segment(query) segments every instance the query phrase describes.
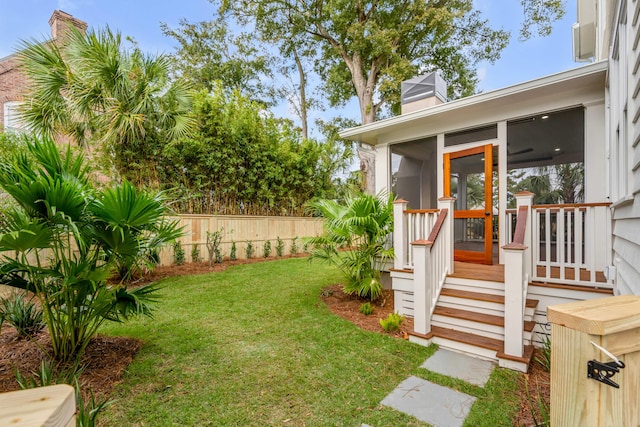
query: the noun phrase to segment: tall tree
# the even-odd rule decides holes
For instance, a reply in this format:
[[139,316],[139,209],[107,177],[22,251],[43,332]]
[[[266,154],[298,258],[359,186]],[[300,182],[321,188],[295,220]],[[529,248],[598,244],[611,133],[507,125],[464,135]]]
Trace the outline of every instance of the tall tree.
[[145,54],[135,46],[126,50],[121,34],[107,29],[86,32],[86,36],[74,30],[61,45],[32,41],[24,42],[19,54],[30,83],[22,115],[28,126],[38,134],[49,137],[66,136],[81,145],[98,145],[105,150],[106,156],[120,172],[133,161],[142,161],[149,152],[149,142],[155,140],[171,140],[189,133],[193,124],[189,114],[191,99],[189,88],[180,80],[171,82],[169,78],[170,62],[167,56],[153,56]]

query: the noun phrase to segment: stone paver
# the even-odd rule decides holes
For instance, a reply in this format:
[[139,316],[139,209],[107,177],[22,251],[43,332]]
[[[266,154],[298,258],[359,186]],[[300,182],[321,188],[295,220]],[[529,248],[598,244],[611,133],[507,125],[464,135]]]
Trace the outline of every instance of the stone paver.
[[443,349],[438,349],[434,354],[421,365],[421,367],[437,373],[460,379],[474,385],[484,387],[492,372],[495,366],[493,362],[478,359],[459,353]]
[[461,427],[475,400],[475,397],[438,385],[417,377],[411,376],[405,380],[380,403],[383,405],[388,406],[413,416],[436,427]]

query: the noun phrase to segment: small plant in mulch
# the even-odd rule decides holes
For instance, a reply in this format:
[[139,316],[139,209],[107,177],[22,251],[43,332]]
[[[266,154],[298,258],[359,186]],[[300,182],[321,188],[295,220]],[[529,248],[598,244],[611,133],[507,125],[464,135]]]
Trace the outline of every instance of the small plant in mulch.
[[374,308],[371,304],[370,302],[365,302],[360,306],[359,311],[363,314],[367,316],[372,314],[374,312]]
[[198,244],[193,244],[191,252],[191,261],[194,263],[200,262],[201,260],[199,246]]
[[294,256],[298,253],[299,250],[297,242],[298,238],[297,236],[292,239],[290,250],[290,254]]
[[173,246],[174,252],[174,264],[177,265],[182,265],[185,263],[186,255],[185,257],[185,252],[181,245],[180,241],[176,241]]
[[43,312],[32,299],[28,298],[25,292],[16,292],[6,297],[0,298],[0,329],[4,322],[14,327],[17,331],[19,337],[24,338],[35,335],[45,327],[43,316]]
[[544,369],[546,372],[550,372],[551,364],[551,339],[549,335],[545,335],[543,339],[543,345],[535,359]]
[[237,260],[237,246],[235,241],[232,241],[230,252],[230,260],[233,261]]
[[276,256],[278,257],[282,257],[284,254],[285,245],[283,240],[278,236],[276,240],[275,251],[276,249]]
[[272,250],[272,246],[270,241],[268,240],[266,240],[263,244],[263,256],[264,258],[268,258],[270,255]]
[[248,260],[249,259],[253,258],[254,254],[254,245],[252,241],[247,241],[246,243],[245,252],[245,256]]
[[389,314],[386,318],[379,320],[381,327],[387,332],[397,331],[404,320],[404,316],[399,315],[399,314],[394,312]]

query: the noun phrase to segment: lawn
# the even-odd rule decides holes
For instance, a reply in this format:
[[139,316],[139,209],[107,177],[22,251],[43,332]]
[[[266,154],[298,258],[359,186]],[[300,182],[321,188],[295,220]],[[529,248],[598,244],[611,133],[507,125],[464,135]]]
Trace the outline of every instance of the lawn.
[[218,426],[360,426],[362,422],[375,426],[416,426],[424,424],[409,416],[379,405],[380,401],[403,380],[410,375],[421,376],[475,395],[478,399],[465,425],[508,425],[517,406],[515,374],[497,369],[484,390],[432,374],[419,367],[434,350],[381,334],[363,331],[329,311],[320,298],[321,288],[341,281],[339,272],[331,267],[298,258],[232,267],[224,272],[165,279],[154,319],[143,319],[120,325],[111,325],[102,330],[104,334],[135,336],[146,342],[112,397],[118,399],[102,416],[102,425],[117,426],[213,425]]

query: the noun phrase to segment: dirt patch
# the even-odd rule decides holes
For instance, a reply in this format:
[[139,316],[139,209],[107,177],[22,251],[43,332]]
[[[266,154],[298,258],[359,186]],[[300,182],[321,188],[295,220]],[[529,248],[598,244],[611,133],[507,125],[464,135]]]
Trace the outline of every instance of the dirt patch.
[[342,285],[336,284],[323,289],[322,298],[332,312],[337,315],[353,323],[359,327],[365,330],[382,333],[404,339],[408,339],[408,332],[413,330],[413,318],[405,318],[398,331],[389,332],[385,332],[380,325],[379,320],[387,317],[390,313],[394,312],[394,304],[393,291],[385,289],[378,301],[371,302],[371,306],[375,309],[371,315],[364,315],[359,311],[362,304],[370,300],[359,297],[345,294],[342,289]]
[[550,373],[545,370],[540,363],[535,360],[539,354],[539,350],[534,351],[534,360],[531,364],[528,373],[521,376],[519,382],[520,409],[514,424],[521,427],[534,427],[538,425],[544,425],[545,415],[549,417],[550,393]]

